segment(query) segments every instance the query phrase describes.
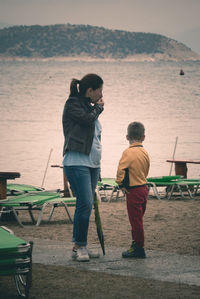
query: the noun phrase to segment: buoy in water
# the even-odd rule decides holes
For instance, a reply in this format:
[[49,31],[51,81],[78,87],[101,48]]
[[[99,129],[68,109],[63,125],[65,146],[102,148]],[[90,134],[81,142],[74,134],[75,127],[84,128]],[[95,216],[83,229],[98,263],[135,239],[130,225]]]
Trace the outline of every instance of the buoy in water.
[[181,69],[179,74],[182,75],[184,75],[184,71]]

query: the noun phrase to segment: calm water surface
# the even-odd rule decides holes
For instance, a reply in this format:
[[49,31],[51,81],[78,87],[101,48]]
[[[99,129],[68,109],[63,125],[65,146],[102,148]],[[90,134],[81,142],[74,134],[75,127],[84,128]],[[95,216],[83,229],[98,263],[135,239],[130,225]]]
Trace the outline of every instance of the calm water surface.
[[[0,140],[1,144],[0,155],[0,171],[17,171],[21,172],[21,178],[14,181],[18,183],[26,183],[41,186],[50,150],[53,149],[49,164],[62,164],[62,156],[63,138],[61,121],[64,104],[69,92],[69,85],[72,78],[80,78],[87,73],[92,72],[98,73],[104,80],[104,92],[105,110],[99,118],[103,128],[102,137],[103,152],[102,161],[102,177],[115,177],[117,165],[122,152],[128,145],[125,137],[127,125],[134,120],[143,122],[146,128],[146,138],[144,145],[149,153],[151,160],[151,167],[149,176],[168,175],[170,170],[170,164],[165,161],[172,158],[176,137],[179,137],[175,155],[177,159],[200,159],[200,62],[186,62],[182,63],[162,62],[123,62],[117,61],[113,62],[65,61],[40,61],[0,61],[0,105],[1,109],[0,126]],[[62,170],[48,167],[44,188],[62,188]],[[188,165],[188,177],[200,178],[200,165]],[[178,75],[181,67],[185,72],[184,76]]]

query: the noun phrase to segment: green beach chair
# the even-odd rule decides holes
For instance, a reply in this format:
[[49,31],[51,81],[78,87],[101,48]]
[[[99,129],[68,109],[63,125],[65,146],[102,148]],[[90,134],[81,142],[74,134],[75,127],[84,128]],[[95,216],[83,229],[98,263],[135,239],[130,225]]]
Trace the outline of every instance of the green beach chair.
[[9,230],[5,227],[1,226],[0,229],[0,276],[13,276],[17,290],[19,296],[26,298],[28,298],[30,289],[32,284],[32,256],[33,242],[27,242],[15,236],[12,231]]
[[[20,220],[18,211],[28,211],[33,224],[36,224],[36,226],[39,226],[42,220],[43,215],[44,211],[47,206],[52,206],[48,219],[49,222],[52,217],[54,211],[56,207],[64,207],[71,222],[73,222],[71,215],[69,211],[68,207],[75,206],[76,202],[76,198],[72,197],[67,198],[63,197],[60,197],[60,193],[56,192],[40,191],[41,192],[36,192],[24,194],[13,197],[10,196],[8,199],[0,201],[0,217],[4,212],[6,213],[12,211],[19,225],[23,227],[22,221]],[[32,212],[36,210],[40,212],[37,221],[35,219]]]

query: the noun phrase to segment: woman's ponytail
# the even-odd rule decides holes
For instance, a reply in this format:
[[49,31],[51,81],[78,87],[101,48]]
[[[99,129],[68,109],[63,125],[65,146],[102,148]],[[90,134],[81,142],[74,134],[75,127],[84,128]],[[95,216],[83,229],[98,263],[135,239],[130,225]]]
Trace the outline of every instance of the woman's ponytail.
[[79,92],[78,86],[76,85],[80,84],[80,80],[74,79],[72,79],[70,86],[70,96],[78,96]]

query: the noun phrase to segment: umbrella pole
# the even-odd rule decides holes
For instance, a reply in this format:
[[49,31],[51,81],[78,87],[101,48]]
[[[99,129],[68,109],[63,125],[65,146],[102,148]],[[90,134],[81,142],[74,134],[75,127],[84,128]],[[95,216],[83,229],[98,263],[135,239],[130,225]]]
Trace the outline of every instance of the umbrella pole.
[[41,186],[42,189],[43,187],[46,176],[49,163],[50,159],[53,149],[51,147],[50,151],[47,163],[44,174],[43,179]]
[[[176,137],[176,139],[174,149],[172,160],[174,160],[176,149],[177,144],[178,140],[178,137]],[[171,176],[173,164],[172,162],[171,165],[169,175]]]

